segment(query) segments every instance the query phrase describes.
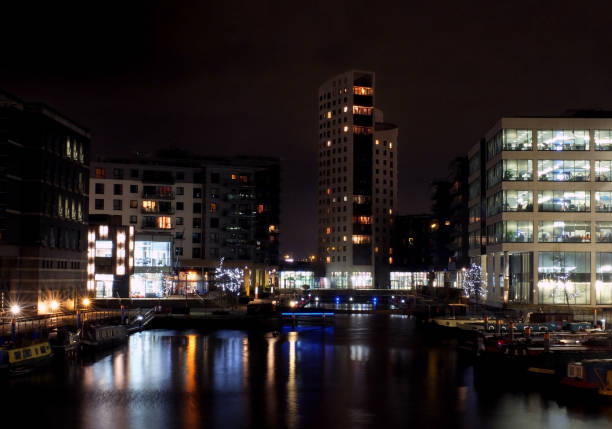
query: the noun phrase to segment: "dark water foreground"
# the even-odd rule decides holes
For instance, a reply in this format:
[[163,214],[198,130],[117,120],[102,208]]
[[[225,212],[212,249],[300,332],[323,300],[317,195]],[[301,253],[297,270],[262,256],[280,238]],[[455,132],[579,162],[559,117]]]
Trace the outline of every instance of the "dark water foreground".
[[544,388],[538,382],[505,377],[505,370],[475,371],[470,363],[458,357],[452,346],[427,339],[408,318],[389,316],[339,316],[335,328],[301,327],[294,331],[285,329],[277,335],[262,332],[224,331],[203,332],[155,330],[132,335],[127,345],[89,362],[10,380],[2,384],[1,416],[15,428],[134,428],[215,427],[222,428],[245,427],[324,427],[344,429],[359,427],[454,428],[587,428],[612,427],[612,405],[589,398],[575,398],[560,394],[556,387]]

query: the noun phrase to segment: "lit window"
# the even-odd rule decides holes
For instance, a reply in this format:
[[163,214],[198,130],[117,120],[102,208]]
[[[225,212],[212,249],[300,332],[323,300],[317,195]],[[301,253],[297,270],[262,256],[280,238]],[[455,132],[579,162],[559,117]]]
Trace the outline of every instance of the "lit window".
[[237,175],[235,174],[231,174],[231,179],[233,180],[237,180]]
[[210,205],[210,210],[208,210],[212,213],[216,213],[217,208],[217,204],[215,202],[211,202]]
[[332,142],[330,141],[332,140],[328,140],[327,143],[327,147],[331,147]]
[[390,215],[391,213],[392,215],[393,211],[390,207],[389,212]]
[[377,145],[381,144],[380,143],[380,142],[377,138],[375,141],[376,146]]
[[389,264],[392,264],[393,262],[393,258],[391,257],[388,258]]
[[98,178],[105,178],[105,169],[103,168],[96,168],[95,171],[95,177]]
[[108,235],[108,230],[109,230],[108,226],[102,225],[100,225],[99,228],[99,234],[100,238],[106,238]]
[[276,229],[275,225],[269,225],[269,232],[271,233],[275,231]]
[[257,207],[257,212],[258,214],[262,214],[264,211],[264,206],[263,204],[259,204]]
[[329,111],[327,113],[327,118],[331,118],[332,117],[332,113],[333,112]]
[[331,189],[329,188],[328,187],[326,191],[329,196],[331,193]]
[[331,234],[331,228],[329,227],[326,228],[326,233],[327,235]]
[[343,236],[343,241],[347,242],[345,241],[347,241],[347,236]]
[[348,132],[349,127],[348,126],[344,126],[343,130],[344,132]]
[[142,200],[142,208],[144,212],[149,213],[154,213],[158,211],[157,201],[146,200]]
[[160,216],[162,217],[158,217],[157,221],[159,230],[160,229],[171,229],[171,218],[167,216]]
[[348,111],[348,107],[346,106],[344,106],[343,111],[346,112]]
[[389,142],[389,148],[392,148],[393,146],[392,142]]
[[367,244],[371,242],[371,237],[366,235],[354,235],[353,234],[352,239],[353,244]]
[[331,262],[331,258],[332,257],[328,256],[326,258],[326,263],[330,263]]

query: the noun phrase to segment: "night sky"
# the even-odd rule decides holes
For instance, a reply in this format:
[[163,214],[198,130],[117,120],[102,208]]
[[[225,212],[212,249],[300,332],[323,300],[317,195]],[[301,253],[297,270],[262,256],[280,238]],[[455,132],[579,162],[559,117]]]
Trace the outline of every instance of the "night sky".
[[400,213],[417,213],[429,211],[429,182],[446,176],[450,159],[464,153],[501,115],[554,115],[573,108],[612,109],[612,8],[607,1],[506,1],[390,2],[353,0],[349,1],[279,2],[253,1],[99,2],[99,9],[84,4],[64,8],[28,6],[27,10],[10,10],[0,7],[0,87],[29,101],[43,101],[92,131],[94,153],[104,156],[176,146],[205,155],[268,155],[281,157],[283,170],[282,251],[295,251],[297,257],[315,251],[316,208],[317,88],[325,79],[352,68],[376,71],[378,107],[385,111],[385,120],[399,125],[400,177]]

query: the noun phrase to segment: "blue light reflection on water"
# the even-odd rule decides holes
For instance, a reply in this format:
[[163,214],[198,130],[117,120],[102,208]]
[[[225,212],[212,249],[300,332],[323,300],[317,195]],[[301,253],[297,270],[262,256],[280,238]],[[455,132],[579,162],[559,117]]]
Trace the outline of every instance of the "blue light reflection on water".
[[208,427],[406,427],[530,427],[534,425],[579,428],[610,427],[612,408],[567,404],[552,396],[514,386],[508,388],[495,383],[491,375],[478,372],[469,364],[458,358],[452,347],[430,342],[414,329],[414,321],[404,317],[359,316],[337,316],[334,327],[299,326],[294,330],[286,326],[278,332],[211,331],[206,333],[156,330],[132,335],[127,345],[97,358],[95,362],[70,367],[64,372],[34,375],[9,381],[10,396],[4,401],[6,409],[19,409],[29,403],[37,404],[37,413],[25,413],[22,426],[107,428]]

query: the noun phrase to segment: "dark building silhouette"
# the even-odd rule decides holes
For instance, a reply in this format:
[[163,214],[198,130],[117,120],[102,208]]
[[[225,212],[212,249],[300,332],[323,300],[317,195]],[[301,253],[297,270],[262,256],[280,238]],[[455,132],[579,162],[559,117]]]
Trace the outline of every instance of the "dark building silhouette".
[[392,270],[397,271],[412,271],[416,272],[429,271],[433,266],[432,262],[433,236],[431,231],[434,220],[432,216],[428,214],[420,215],[407,215],[397,216],[395,219],[393,235],[393,245],[394,253],[392,266]]
[[0,90],[0,288],[3,308],[13,304],[37,306],[40,313],[73,308],[76,301],[84,292],[86,283],[86,241],[87,227],[90,136],[88,131],[44,104],[26,102]]

